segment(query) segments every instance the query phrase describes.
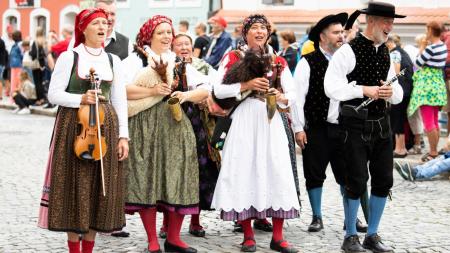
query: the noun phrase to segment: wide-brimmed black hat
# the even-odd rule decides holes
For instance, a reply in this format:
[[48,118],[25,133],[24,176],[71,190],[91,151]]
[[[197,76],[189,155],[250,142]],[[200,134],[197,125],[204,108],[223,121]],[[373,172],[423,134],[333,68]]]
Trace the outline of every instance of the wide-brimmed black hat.
[[407,17],[404,15],[400,15],[395,13],[395,6],[391,4],[383,2],[369,2],[368,7],[360,10],[357,10],[353,13],[352,13],[348,19],[347,23],[345,26],[345,30],[348,30],[352,28],[353,24],[356,20],[360,14],[372,15],[373,16],[378,16],[394,18],[403,18]]
[[343,26],[347,23],[348,14],[344,12],[334,15],[330,15],[326,16],[317,22],[317,23],[311,30],[309,34],[309,40],[313,41],[315,45],[316,43],[317,45],[320,40],[320,33],[330,25],[332,24],[339,23],[343,25]]
[[404,18],[407,16],[401,15],[399,15],[395,13],[395,6],[389,3],[381,2],[369,2],[367,8],[363,9],[360,10],[360,13],[368,15],[396,18]]

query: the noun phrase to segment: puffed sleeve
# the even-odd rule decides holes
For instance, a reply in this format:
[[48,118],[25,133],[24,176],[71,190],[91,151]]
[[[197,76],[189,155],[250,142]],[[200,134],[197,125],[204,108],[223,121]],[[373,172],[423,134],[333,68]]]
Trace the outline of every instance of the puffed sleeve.
[[73,51],[69,50],[70,51],[63,52],[59,57],[55,65],[52,75],[49,87],[48,95],[48,99],[50,103],[66,107],[79,108],[81,101],[82,95],[78,94],[74,94],[66,92],[66,88],[68,87],[70,77],[74,59]]
[[209,79],[208,76],[204,75],[195,69],[192,65],[188,64],[186,67],[186,74],[188,85],[189,87],[193,87],[193,89],[200,88],[209,91],[213,90]]
[[279,102],[278,105],[282,108],[286,108],[291,106],[295,104],[296,98],[294,80],[291,73],[289,69],[290,68],[286,66],[283,71],[281,75],[281,86],[282,86],[285,98],[289,101],[287,105]]
[[230,60],[229,55],[227,55],[223,60],[220,65],[218,71],[215,82],[213,85],[214,94],[217,98],[222,99],[228,98],[231,97],[236,97],[237,99],[241,99],[241,95],[240,88],[241,90],[241,85],[240,83],[230,84],[225,84],[227,85],[222,84],[223,77],[224,77],[227,70],[226,67],[228,64]]
[[128,134],[128,119],[127,102],[125,84],[123,76],[123,70],[122,63],[117,56],[113,55],[113,64],[114,78],[111,91],[111,102],[117,114],[119,123],[119,137],[128,139],[129,135]]

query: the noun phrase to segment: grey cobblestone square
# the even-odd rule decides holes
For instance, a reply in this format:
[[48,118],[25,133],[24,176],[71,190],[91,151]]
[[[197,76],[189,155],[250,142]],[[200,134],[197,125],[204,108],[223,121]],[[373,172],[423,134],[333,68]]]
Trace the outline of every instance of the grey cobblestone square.
[[[37,227],[37,222],[40,198],[54,117],[31,115],[14,115],[8,110],[0,109],[0,217],[0,253],[27,252],[66,252],[66,234],[50,232]],[[450,241],[448,235],[450,228],[450,183],[447,175],[429,181],[412,183],[405,181],[394,171],[393,201],[387,203],[380,229],[380,233],[386,244],[395,247],[395,252],[450,252]],[[317,233],[310,233],[306,231],[311,219],[311,212],[305,188],[302,170],[299,165],[303,196],[301,196],[303,208],[301,218],[287,221],[285,225],[285,237],[302,252],[340,252],[340,247],[343,237],[343,213],[339,189],[328,169],[328,179],[324,185],[323,204],[323,214],[325,229]],[[182,232],[182,238],[201,252],[239,252],[243,234],[232,233],[233,223],[220,221],[218,212],[203,212],[201,220],[207,231],[206,238],[194,238],[188,234],[188,217],[186,217]],[[127,227],[124,229],[132,234],[129,238],[115,238],[101,233],[97,238],[95,252],[142,252],[146,246],[146,237],[139,216],[127,216]],[[269,249],[271,234],[257,231],[256,238],[259,252],[274,252]],[[158,214],[158,227],[160,226],[162,215]],[[359,217],[363,217],[361,211]],[[164,240],[160,240],[161,246]],[[364,235],[360,234],[362,240]]]

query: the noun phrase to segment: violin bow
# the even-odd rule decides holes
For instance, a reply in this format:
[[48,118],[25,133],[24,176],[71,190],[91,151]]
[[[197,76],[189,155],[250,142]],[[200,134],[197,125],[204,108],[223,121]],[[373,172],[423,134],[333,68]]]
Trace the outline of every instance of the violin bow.
[[95,98],[96,104],[95,102],[96,114],[97,129],[98,135],[98,143],[100,151],[100,160],[101,172],[102,190],[103,196],[106,196],[105,184],[104,175],[103,158],[103,154],[101,142],[101,131],[100,127],[99,108],[99,101],[97,91],[100,87],[99,86],[99,81],[97,76],[96,78],[96,74],[94,69],[92,68],[88,71],[90,72],[90,76],[91,82],[95,84]]

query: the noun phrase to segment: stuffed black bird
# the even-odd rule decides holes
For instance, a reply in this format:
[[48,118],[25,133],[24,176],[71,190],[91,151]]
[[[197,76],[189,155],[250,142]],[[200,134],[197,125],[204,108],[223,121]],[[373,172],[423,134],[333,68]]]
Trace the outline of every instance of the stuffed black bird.
[[[258,50],[247,50],[244,57],[240,58],[238,62],[232,65],[225,75],[223,79],[222,84],[231,84],[244,82],[249,81],[255,78],[264,77],[271,69],[272,60],[272,56],[265,51],[263,47]],[[213,92],[213,97],[217,104],[224,109],[229,109],[236,105],[238,101],[233,96],[232,98],[218,99]]]

